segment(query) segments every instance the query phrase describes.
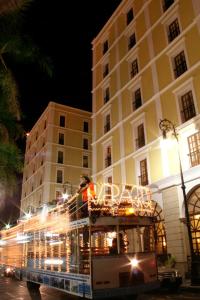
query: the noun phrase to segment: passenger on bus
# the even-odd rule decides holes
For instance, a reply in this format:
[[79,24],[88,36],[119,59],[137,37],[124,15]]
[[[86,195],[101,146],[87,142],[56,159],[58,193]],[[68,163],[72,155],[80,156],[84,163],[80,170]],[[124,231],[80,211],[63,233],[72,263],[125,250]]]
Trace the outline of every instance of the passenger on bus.
[[[125,253],[126,249],[126,245],[125,245],[122,233],[119,233],[119,238],[120,254],[121,254]],[[118,254],[117,243],[117,238],[113,238],[112,242],[112,246],[110,247],[109,252],[111,254]]]
[[77,194],[81,194],[82,196],[81,210],[81,214],[83,217],[87,217],[88,215],[88,201],[89,199],[93,199],[97,196],[96,195],[94,188],[94,184],[91,181],[89,177],[85,175],[81,175],[81,180]]

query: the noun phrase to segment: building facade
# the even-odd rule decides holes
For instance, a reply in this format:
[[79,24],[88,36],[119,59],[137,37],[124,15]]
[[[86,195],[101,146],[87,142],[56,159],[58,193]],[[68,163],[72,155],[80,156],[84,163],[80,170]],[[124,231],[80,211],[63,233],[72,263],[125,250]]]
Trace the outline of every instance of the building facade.
[[86,174],[90,176],[91,172],[91,113],[89,112],[56,103],[50,102],[45,110],[30,132],[27,136],[25,158],[22,189],[21,204],[21,214],[29,212],[34,212],[44,204],[53,203],[62,200],[63,193],[73,194],[79,183],[81,174]]
[[[152,190],[155,207],[154,215],[157,219],[157,238],[155,247],[158,253],[170,253],[176,257],[177,266],[183,275],[187,273],[191,253],[185,223],[185,212],[184,199],[181,187],[180,168],[178,155],[180,154],[191,224],[193,248],[196,255],[200,255],[200,113],[200,2],[196,0],[123,0],[116,10],[92,43],[93,51],[93,139],[92,149],[93,153],[93,179],[98,183],[108,182],[149,186]],[[174,124],[177,132],[179,145],[170,130],[166,137],[172,142],[165,145],[159,124],[162,119],[167,119]]]

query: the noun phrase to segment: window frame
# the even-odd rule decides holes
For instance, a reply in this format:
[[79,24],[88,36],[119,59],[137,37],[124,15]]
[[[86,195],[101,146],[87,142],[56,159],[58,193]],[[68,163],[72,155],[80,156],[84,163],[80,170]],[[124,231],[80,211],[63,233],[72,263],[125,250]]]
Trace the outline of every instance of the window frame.
[[[62,150],[58,150],[57,153],[57,163],[60,164],[64,164],[64,151]],[[62,161],[61,159],[62,162],[59,161],[60,157],[59,156],[60,153],[62,153]]]
[[59,127],[65,128],[66,126],[66,116],[64,115],[60,115],[59,118]]
[[[64,132],[58,132],[58,144],[61,145],[65,145],[65,136]],[[63,137],[63,143],[60,143],[60,135],[64,136]]]
[[128,25],[131,24],[134,19],[134,14],[133,7],[130,7],[126,12],[126,26],[130,26]]
[[[88,170],[89,166],[89,155],[85,153],[83,153],[82,158],[82,166],[83,168],[87,168]],[[84,158],[86,158],[87,156],[87,166],[84,165]]]
[[109,49],[109,46],[108,39],[107,39],[103,42],[102,47],[102,52],[104,56],[108,51]]
[[[83,148],[84,150],[88,150],[89,148],[89,141],[87,137],[83,137]],[[85,141],[87,141],[86,143],[85,145]]]
[[[59,184],[63,184],[64,180],[64,170],[59,168],[57,168],[56,171],[56,183]],[[58,172],[61,172],[62,176],[62,180],[60,183],[58,180]]]
[[[181,113],[182,106],[181,105],[181,97],[189,91],[191,90],[192,92],[194,106],[196,114],[196,116],[199,114],[197,102],[195,90],[193,80],[193,78],[189,78],[189,79],[179,86],[174,90],[173,91],[174,96],[175,94],[176,105],[178,118],[179,124],[182,124],[186,122],[182,122]],[[189,118],[188,122],[190,120]]]
[[[180,39],[178,43],[177,43],[173,46],[170,49],[166,54],[167,54],[170,62],[170,66],[171,70],[172,78],[174,80],[178,79],[186,73],[190,68],[190,66],[186,49],[185,42],[185,38],[183,37],[184,38]],[[175,68],[174,58],[182,52],[183,50],[185,58],[187,69],[187,70],[182,73],[182,74],[177,77],[176,78],[174,70]]]
[[[89,133],[89,122],[84,120],[83,123],[83,132],[88,133]],[[87,123],[87,127],[86,125]],[[86,128],[87,128],[87,129],[86,130]]]

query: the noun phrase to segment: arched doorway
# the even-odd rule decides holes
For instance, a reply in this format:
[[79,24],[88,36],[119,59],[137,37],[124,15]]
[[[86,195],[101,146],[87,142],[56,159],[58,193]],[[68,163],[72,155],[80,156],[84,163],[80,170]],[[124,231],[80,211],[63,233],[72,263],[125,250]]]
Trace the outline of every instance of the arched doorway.
[[199,185],[197,186],[196,186],[188,193],[187,198],[188,207],[190,218],[190,224],[192,236],[193,249],[194,253],[198,256],[200,256],[200,185]]
[[158,203],[152,200],[152,202],[153,210],[151,215],[153,219],[153,225],[150,229],[150,227],[146,227],[144,231],[144,249],[148,250],[149,251],[155,251],[158,255],[162,255],[167,253],[166,233],[164,223],[164,218],[162,210]]

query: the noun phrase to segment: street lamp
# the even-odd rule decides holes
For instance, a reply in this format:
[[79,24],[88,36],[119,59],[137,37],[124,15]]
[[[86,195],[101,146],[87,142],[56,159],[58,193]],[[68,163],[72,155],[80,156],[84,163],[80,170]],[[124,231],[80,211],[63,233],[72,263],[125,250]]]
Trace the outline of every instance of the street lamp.
[[183,197],[185,210],[186,223],[188,234],[189,243],[191,255],[191,283],[192,283],[196,282],[197,278],[196,277],[197,274],[195,273],[198,273],[194,265],[194,251],[193,246],[191,229],[190,218],[189,213],[187,200],[185,183],[184,180],[182,167],[180,155],[179,146],[179,140],[177,131],[175,126],[171,121],[167,119],[164,119],[160,121],[159,126],[160,130],[162,131],[163,139],[166,139],[167,137],[167,133],[171,131],[176,140],[178,145],[178,153],[179,165],[181,181],[181,188],[183,193]]
[[[66,199],[67,200],[71,195],[72,197],[72,185],[69,181],[65,181],[67,182],[64,182],[63,187],[64,192],[63,192],[62,196],[65,202]],[[69,194],[68,190],[69,191],[70,188],[70,194]],[[68,186],[68,188],[65,187]]]

